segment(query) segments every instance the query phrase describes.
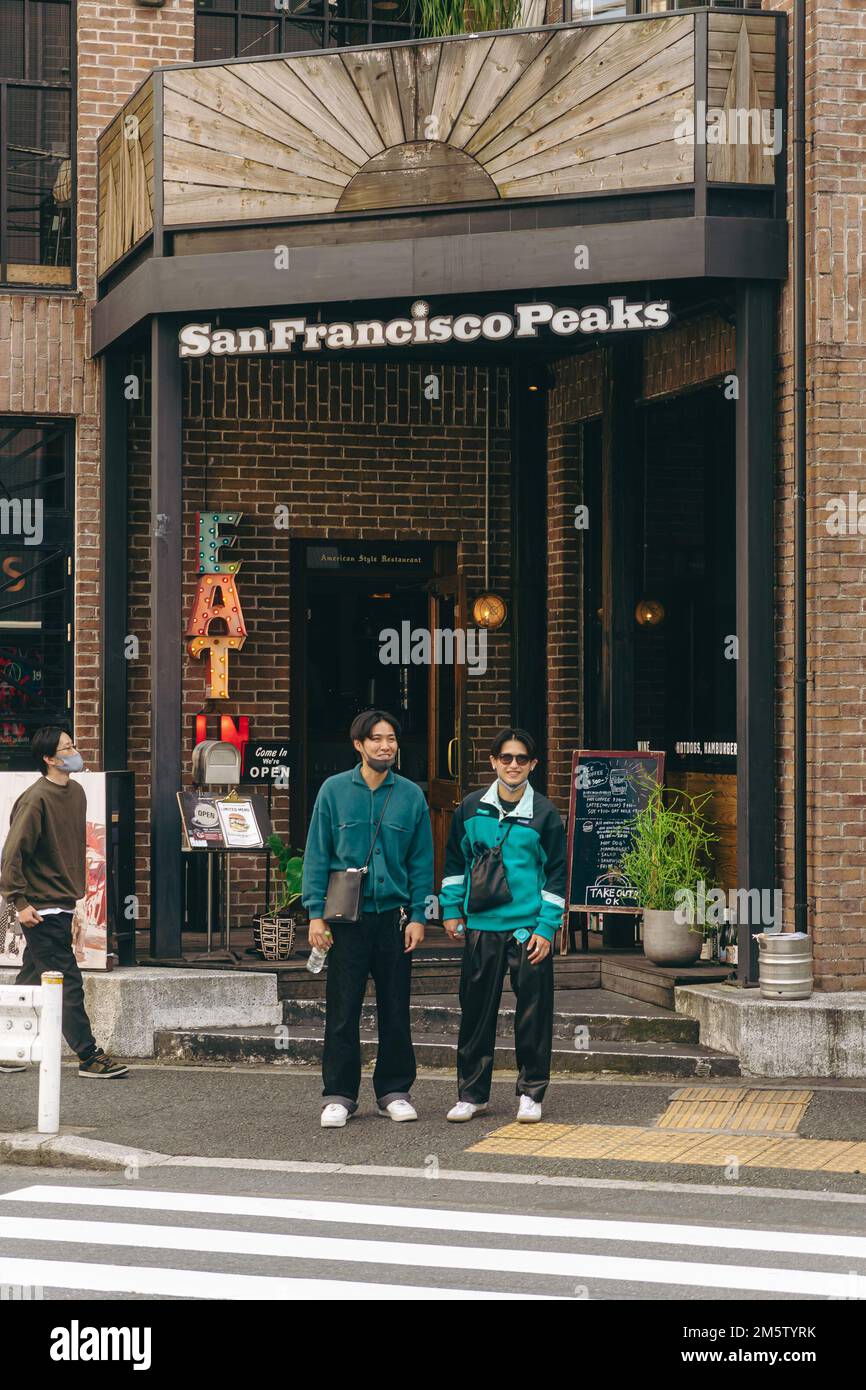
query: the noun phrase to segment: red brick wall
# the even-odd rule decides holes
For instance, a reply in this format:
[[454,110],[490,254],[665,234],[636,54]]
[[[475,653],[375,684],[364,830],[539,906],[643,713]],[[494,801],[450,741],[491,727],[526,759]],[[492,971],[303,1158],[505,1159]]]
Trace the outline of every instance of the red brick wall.
[[175,0],[163,9],[142,7],[127,0],[77,0],[77,102],[77,289],[67,292],[0,292],[0,413],[76,417],[75,664],[74,710],[76,739],[89,767],[100,767],[99,693],[100,549],[101,540],[98,393],[98,366],[89,356],[89,317],[95,291],[96,137],[153,66],[193,58],[194,0]]
[[[484,378],[472,368],[434,368],[418,363],[319,363],[298,359],[217,359],[188,365],[184,441],[185,613],[166,620],[184,623],[192,604],[197,575],[195,513],[205,507],[205,459],[211,460],[207,470],[207,510],[243,509],[236,556],[243,562],[237,583],[249,636],[243,649],[232,657],[230,702],[206,702],[205,664],[187,655],[184,673],[184,766],[190,767],[193,716],[202,709],[249,714],[253,737],[287,729],[291,673],[289,619],[289,540],[296,537],[456,541],[470,604],[483,585],[484,459]],[[149,823],[149,607],[147,581],[149,528],[147,399],[132,425],[130,497],[130,631],[141,637],[140,660],[130,664],[130,765],[135,771],[141,825]],[[488,636],[487,673],[466,678],[470,785],[484,781],[490,772],[485,753],[495,729],[510,718],[510,639],[507,625]],[[509,595],[509,423],[507,371],[491,371],[491,585]],[[147,833],[142,830],[137,847],[137,888],[142,904],[141,925],[147,921]],[[275,828],[286,835],[290,792],[274,790]],[[434,369],[441,378],[441,404],[425,400],[423,378]],[[238,864],[233,873],[233,897],[250,883],[256,871]],[[289,530],[274,527],[274,507],[282,502],[289,507]]]
[[[861,284],[864,252],[863,198],[866,145],[862,92],[866,76],[866,11],[859,0],[815,0],[807,9],[807,138],[807,378],[809,385],[807,524],[808,644],[808,787],[809,884],[816,981],[820,990],[866,990],[866,831],[866,763],[861,729],[866,699],[866,632],[863,621],[866,575],[862,536],[828,534],[828,501],[853,493],[866,496],[866,389],[863,378],[866,314]],[[794,456],[793,423],[792,296],[789,282],[782,293],[779,338],[777,499],[778,841],[786,925],[793,926],[793,530]],[[790,2],[767,4],[765,8],[792,10]]]

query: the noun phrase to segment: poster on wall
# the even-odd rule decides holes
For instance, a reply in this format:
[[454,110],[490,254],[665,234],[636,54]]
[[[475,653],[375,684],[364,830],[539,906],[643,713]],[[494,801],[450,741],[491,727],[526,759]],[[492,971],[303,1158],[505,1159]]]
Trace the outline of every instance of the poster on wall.
[[[72,927],[73,945],[77,962],[82,969],[107,969],[107,881],[106,858],[106,802],[105,773],[83,772],[72,776],[83,787],[87,800],[86,827],[86,894],[76,905]],[[39,776],[35,771],[0,772],[0,852],[8,831],[11,810],[16,800]],[[24,940],[6,903],[0,900],[0,966],[21,966]]]

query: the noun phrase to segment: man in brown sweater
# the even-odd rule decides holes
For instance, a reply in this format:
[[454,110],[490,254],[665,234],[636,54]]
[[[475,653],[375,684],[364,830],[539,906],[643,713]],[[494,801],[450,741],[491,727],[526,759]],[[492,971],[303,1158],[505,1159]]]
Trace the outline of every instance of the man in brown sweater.
[[[9,830],[3,847],[0,893],[15,909],[25,937],[24,963],[15,983],[38,984],[44,971],[60,971],[63,975],[63,1037],[79,1058],[79,1075],[106,1079],[125,1075],[128,1070],[97,1047],[84,1004],[82,978],[72,945],[72,923],[75,904],[85,894],[86,798],[82,786],[70,780],[70,773],[81,770],[84,764],[69,734],[57,726],[37,729],[30,744],[42,775],[18,797],[12,808]],[[2,1071],[26,1070],[16,1066],[1,1066]]]

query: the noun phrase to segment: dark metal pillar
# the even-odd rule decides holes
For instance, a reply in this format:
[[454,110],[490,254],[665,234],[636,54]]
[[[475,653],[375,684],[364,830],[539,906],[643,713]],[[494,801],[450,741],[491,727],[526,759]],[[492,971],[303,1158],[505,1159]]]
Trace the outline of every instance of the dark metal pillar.
[[634,742],[634,634],[636,525],[634,480],[638,473],[638,436],[636,403],[641,389],[641,341],[627,338],[609,345],[605,351],[602,439],[602,604],[603,608],[602,665],[599,731],[610,748],[630,749]]
[[101,737],[103,770],[125,770],[127,763],[127,679],[128,663],[125,651],[125,639],[128,632],[127,528],[128,506],[127,415],[128,405],[125,394],[127,357],[123,351],[114,349],[104,353],[101,364],[101,505],[102,525],[101,548]]
[[178,957],[181,953],[181,875],[180,826],[176,795],[181,786],[182,576],[182,365],[178,355],[176,328],[171,320],[155,318],[151,323],[151,556],[152,630],[151,688],[151,951],[158,957]]
[[[736,366],[739,393],[736,410],[736,520],[738,665],[737,670],[737,885],[742,890],[775,891],[774,662],[774,378],[775,288],[767,282],[742,283],[737,289]],[[760,922],[739,923],[738,982],[753,985],[758,977],[756,935],[762,928]]]
[[[547,389],[529,390],[532,381],[544,388],[547,376],[543,371],[523,368],[515,361],[510,373],[511,391],[511,580],[510,624],[511,630],[511,723],[530,731],[537,740],[541,761],[532,781],[542,793],[546,788],[547,661],[546,657],[547,507]],[[580,673],[574,672],[575,683]]]

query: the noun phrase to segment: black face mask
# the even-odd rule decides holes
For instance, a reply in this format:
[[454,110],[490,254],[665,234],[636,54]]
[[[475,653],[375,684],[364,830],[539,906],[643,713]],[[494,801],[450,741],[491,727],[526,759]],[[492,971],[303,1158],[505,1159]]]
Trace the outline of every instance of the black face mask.
[[364,760],[370,769],[378,773],[389,770],[396,763],[396,756],[392,759],[373,758],[365,753]]

